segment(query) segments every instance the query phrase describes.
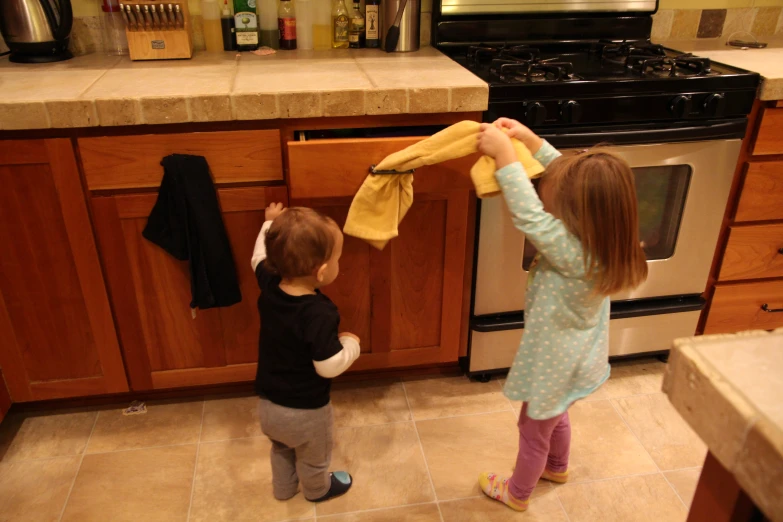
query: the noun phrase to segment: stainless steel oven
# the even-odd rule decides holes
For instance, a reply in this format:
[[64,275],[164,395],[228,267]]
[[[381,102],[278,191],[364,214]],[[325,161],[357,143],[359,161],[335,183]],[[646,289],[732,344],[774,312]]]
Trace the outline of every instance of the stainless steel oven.
[[[627,160],[633,169],[636,179],[641,235],[648,261],[649,275],[647,281],[638,288],[612,297],[612,320],[610,324],[610,356],[667,350],[675,337],[694,335],[702,306],[701,295],[705,288],[742,140],[736,138],[606,147]],[[469,370],[473,374],[508,368],[517,349],[524,327],[524,308],[528,271],[535,249],[512,224],[510,214],[502,197],[481,201],[475,275]],[[574,153],[575,149],[562,148],[564,154]]]

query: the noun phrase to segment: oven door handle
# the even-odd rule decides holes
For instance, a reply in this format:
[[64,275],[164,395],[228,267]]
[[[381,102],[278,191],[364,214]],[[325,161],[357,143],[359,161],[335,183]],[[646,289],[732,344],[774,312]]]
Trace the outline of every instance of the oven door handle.
[[584,127],[580,128],[572,128],[565,132],[542,130],[540,136],[548,141],[557,148],[567,148],[590,147],[602,143],[613,145],[653,144],[726,139],[744,139],[747,125],[747,117],[733,120],[700,126],[687,125],[682,127],[672,126],[662,128],[657,125],[614,128],[597,132],[593,129]]

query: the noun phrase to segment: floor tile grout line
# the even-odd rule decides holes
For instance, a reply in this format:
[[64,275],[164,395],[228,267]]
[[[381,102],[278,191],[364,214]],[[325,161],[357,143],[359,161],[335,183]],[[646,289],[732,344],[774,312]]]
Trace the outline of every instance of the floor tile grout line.
[[58,518],[58,522],[63,520],[63,518],[77,479],[81,469],[86,453],[88,447],[93,434],[97,425],[100,412],[96,412],[95,419],[89,435],[85,444],[84,449],[81,454],[81,457],[68,492],[59,517]]
[[152,449],[168,448],[186,446],[195,445],[199,445],[198,441],[193,442],[180,443],[172,444],[168,444],[148,446],[143,446],[119,449],[106,451],[102,451],[90,453],[85,453],[85,455],[101,455],[136,451]]
[[632,434],[652,460],[658,470],[658,472],[680,501],[687,511],[689,510],[689,506],[684,501],[677,490],[674,487],[668,479],[663,471],[651,453],[644,445],[638,435],[634,431],[620,411],[618,409],[613,400],[609,400],[610,403],[615,411]]
[[669,486],[674,492],[677,497],[683,505],[688,512],[691,508],[686,504],[684,500],[677,490],[672,484],[666,476],[665,473],[661,472],[661,475],[666,482]]
[[191,486],[191,492],[186,521],[190,522],[193,501],[195,493],[196,478],[197,474],[199,454],[201,443],[206,405],[206,400],[203,400],[202,404],[201,421],[198,440],[196,447],[196,452],[194,462],[194,468]]
[[609,402],[615,412],[619,417],[623,423],[641,446],[644,450],[646,454],[650,457],[659,473],[662,473],[662,470],[653,456],[630,425],[614,403],[614,400],[609,400]]
[[[336,513],[325,515],[321,515],[322,518],[334,517],[341,516],[386,511],[428,505],[437,505],[439,501],[429,501],[427,502],[418,502],[407,504],[398,505],[375,508],[371,508],[359,510]],[[295,520],[310,520],[310,518],[305,518],[303,519],[292,519]]]
[[437,492],[435,488],[430,468],[419,432],[418,427],[410,402],[405,384],[403,382],[403,391],[411,416],[422,456],[435,500],[435,503],[439,513],[440,521],[444,522],[444,518],[441,510]]

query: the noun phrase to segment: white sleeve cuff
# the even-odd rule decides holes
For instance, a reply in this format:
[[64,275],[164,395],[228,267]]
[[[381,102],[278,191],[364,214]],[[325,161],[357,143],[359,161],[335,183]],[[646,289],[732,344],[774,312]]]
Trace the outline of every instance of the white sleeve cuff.
[[338,376],[347,370],[360,355],[360,345],[355,339],[348,337],[340,337],[340,341],[343,347],[341,351],[328,359],[321,361],[313,361],[316,371],[321,377],[328,378],[333,378]]
[[262,226],[256,241],[251,259],[251,265],[254,272],[260,263],[267,257],[266,253],[265,240],[267,234],[272,224],[272,221],[266,221]]

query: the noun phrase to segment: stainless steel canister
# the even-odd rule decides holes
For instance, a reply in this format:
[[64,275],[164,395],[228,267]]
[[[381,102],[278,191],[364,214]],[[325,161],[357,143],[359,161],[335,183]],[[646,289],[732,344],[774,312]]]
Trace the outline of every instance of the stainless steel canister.
[[[395,52],[410,52],[419,50],[420,42],[420,22],[421,0],[407,0],[400,23],[400,34],[398,43]],[[399,7],[403,2],[403,0],[382,0],[383,14],[383,34],[384,42],[389,29],[394,23]]]

